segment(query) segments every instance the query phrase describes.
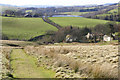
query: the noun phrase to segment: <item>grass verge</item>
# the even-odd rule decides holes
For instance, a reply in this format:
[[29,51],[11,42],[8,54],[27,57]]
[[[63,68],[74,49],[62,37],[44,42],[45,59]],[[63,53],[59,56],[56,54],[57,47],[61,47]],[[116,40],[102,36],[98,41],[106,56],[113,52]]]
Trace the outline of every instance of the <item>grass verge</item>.
[[34,57],[28,55],[21,49],[14,49],[11,54],[11,66],[13,70],[13,73],[12,73],[15,79],[16,78],[54,78],[55,72],[52,72],[54,71],[44,69],[44,67],[37,67],[36,63],[37,65],[37,59]]

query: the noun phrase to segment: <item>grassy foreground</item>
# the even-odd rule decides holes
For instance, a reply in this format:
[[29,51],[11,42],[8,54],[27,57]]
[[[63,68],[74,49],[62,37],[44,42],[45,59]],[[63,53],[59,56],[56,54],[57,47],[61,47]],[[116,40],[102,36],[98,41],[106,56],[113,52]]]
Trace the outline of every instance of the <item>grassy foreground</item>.
[[40,18],[20,18],[6,17],[2,17],[2,32],[8,36],[10,40],[11,39],[15,39],[24,40],[22,39],[26,40],[30,39],[31,37],[40,36],[38,35],[43,35],[46,31],[51,30],[56,30],[58,29],[53,26],[46,23]]
[[56,23],[62,26],[71,26],[69,25],[79,27],[85,27],[85,26],[89,27],[93,27],[98,24],[103,24],[109,21],[95,19],[91,19],[79,17],[51,17],[50,19]]
[[25,53],[22,49],[15,49],[12,51],[11,58],[12,62],[11,60],[11,66],[13,70],[13,76],[16,78],[53,78],[55,74],[56,73],[50,70],[47,70],[42,67],[37,67],[36,63],[37,61],[37,59],[31,56],[29,56],[26,54]]

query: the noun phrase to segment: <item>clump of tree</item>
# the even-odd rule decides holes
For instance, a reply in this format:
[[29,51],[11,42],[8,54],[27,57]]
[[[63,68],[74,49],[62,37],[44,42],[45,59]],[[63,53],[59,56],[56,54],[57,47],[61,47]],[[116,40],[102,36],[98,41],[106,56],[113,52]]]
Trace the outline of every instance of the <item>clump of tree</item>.
[[65,42],[66,41],[66,37],[67,35],[71,35],[73,40],[73,38],[76,38],[75,42],[83,42],[87,39],[85,39],[85,35],[88,35],[86,34],[91,33],[91,30],[88,28],[87,27],[83,28],[69,26],[67,27],[60,28],[58,31],[49,31],[45,34],[46,35],[41,38],[43,39],[39,39],[38,42],[39,44],[43,44],[56,43]]
[[81,9],[80,12],[89,12],[94,11],[98,11],[99,8],[95,8],[91,9],[87,8],[89,9]]
[[[99,24],[92,28],[88,28],[86,27],[82,28],[76,27],[71,26],[65,27],[62,28],[57,31],[48,31],[43,38],[39,40],[42,40],[37,42],[43,42],[43,44],[46,43],[44,44],[55,43],[66,42],[66,36],[70,35],[69,36],[73,39],[75,38],[75,40],[71,42],[92,42],[90,41],[95,42],[97,42],[103,40],[103,36],[105,35],[109,35],[109,36],[113,37],[114,40],[116,36],[119,37],[117,36],[119,35],[113,36],[113,34],[118,33],[119,33],[120,25],[120,24],[117,24],[113,22],[109,22],[105,24]],[[92,35],[89,41],[86,36],[89,32],[91,35]]]
[[96,16],[98,15],[93,16],[89,16],[89,18],[98,19],[104,20],[115,21],[119,21],[120,23],[120,19],[118,14],[115,15],[111,14],[112,15],[100,16]]
[[104,36],[104,34],[108,35],[119,31],[118,29],[119,27],[117,26],[119,25],[113,22],[109,22],[105,24],[99,24],[94,27],[92,31],[94,32],[92,33],[99,34],[103,34]]
[[7,17],[9,16],[10,17],[14,17],[16,12],[17,11],[11,10],[5,10],[4,14],[3,15]]
[[84,36],[88,34],[87,33],[91,32],[92,31],[88,28],[87,27],[83,28],[75,27],[70,26],[68,27],[62,28],[56,32],[55,31],[55,35],[53,37],[54,41],[57,42],[61,42],[65,41],[66,37],[68,34],[72,36],[74,38],[76,38],[76,42],[79,42],[84,40],[85,39]]
[[9,17],[22,17],[26,14],[25,13],[21,11],[11,10],[5,10],[2,14],[2,16]]
[[39,12],[26,12],[21,10],[15,11],[17,10],[5,10],[2,14],[2,16],[9,17],[41,17],[45,15],[41,12],[37,13]]
[[[103,36],[105,35],[109,35],[109,36],[113,37],[114,41],[116,39],[118,39],[118,34],[117,35],[115,34],[120,32],[119,31],[119,26],[120,24],[117,24],[113,22],[109,22],[105,24],[99,24],[95,26],[92,30],[92,35],[93,33],[96,38],[94,38],[99,40],[99,41],[103,40]],[[96,41],[96,40],[95,39],[95,41]]]

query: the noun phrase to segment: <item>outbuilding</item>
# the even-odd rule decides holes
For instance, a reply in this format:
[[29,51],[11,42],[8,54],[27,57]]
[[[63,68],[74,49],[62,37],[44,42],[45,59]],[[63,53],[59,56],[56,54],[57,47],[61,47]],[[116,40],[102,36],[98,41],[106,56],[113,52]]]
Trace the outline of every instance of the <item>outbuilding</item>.
[[110,36],[106,35],[103,36],[103,41],[112,41],[114,39]]

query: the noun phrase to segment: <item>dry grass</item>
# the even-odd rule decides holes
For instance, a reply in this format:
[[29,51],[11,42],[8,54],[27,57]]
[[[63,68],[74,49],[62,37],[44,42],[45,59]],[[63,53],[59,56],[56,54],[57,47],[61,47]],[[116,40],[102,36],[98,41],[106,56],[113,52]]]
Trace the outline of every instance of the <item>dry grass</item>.
[[50,52],[62,54],[66,54],[70,52],[70,50],[65,48],[59,47],[61,48],[54,49],[56,48],[50,48]]
[[117,78],[118,76],[119,75],[115,74],[119,72],[114,72],[118,70],[113,71],[112,68],[112,66],[108,64],[102,64],[104,65],[99,66],[101,65],[96,65],[95,64],[94,69],[93,68],[91,73],[93,74],[93,77],[98,78],[98,77],[109,78]]
[[11,48],[3,47],[1,48],[2,58],[2,77],[5,78],[8,76],[8,72],[9,74],[11,69],[10,64],[10,54],[12,50]]
[[[75,73],[80,72],[80,76],[81,74],[85,74],[88,75],[89,78],[115,78],[119,76],[115,73],[117,73],[117,70],[113,71],[113,68],[110,66],[112,65],[110,65],[106,63],[106,64],[104,63],[103,65],[95,64],[96,65],[89,64],[85,63],[87,64],[84,64],[80,61],[78,61],[69,56],[65,55],[68,53],[72,51],[72,50],[65,48],[60,47],[62,48],[50,48],[40,47],[39,49],[35,49],[35,48],[33,49],[37,51],[34,53],[39,54],[44,56],[48,56],[54,63],[51,64],[54,65],[57,67],[65,67],[63,66],[68,65],[69,68],[73,70],[74,70]],[[30,50],[29,48],[26,49]],[[32,48],[31,50],[33,50]]]

